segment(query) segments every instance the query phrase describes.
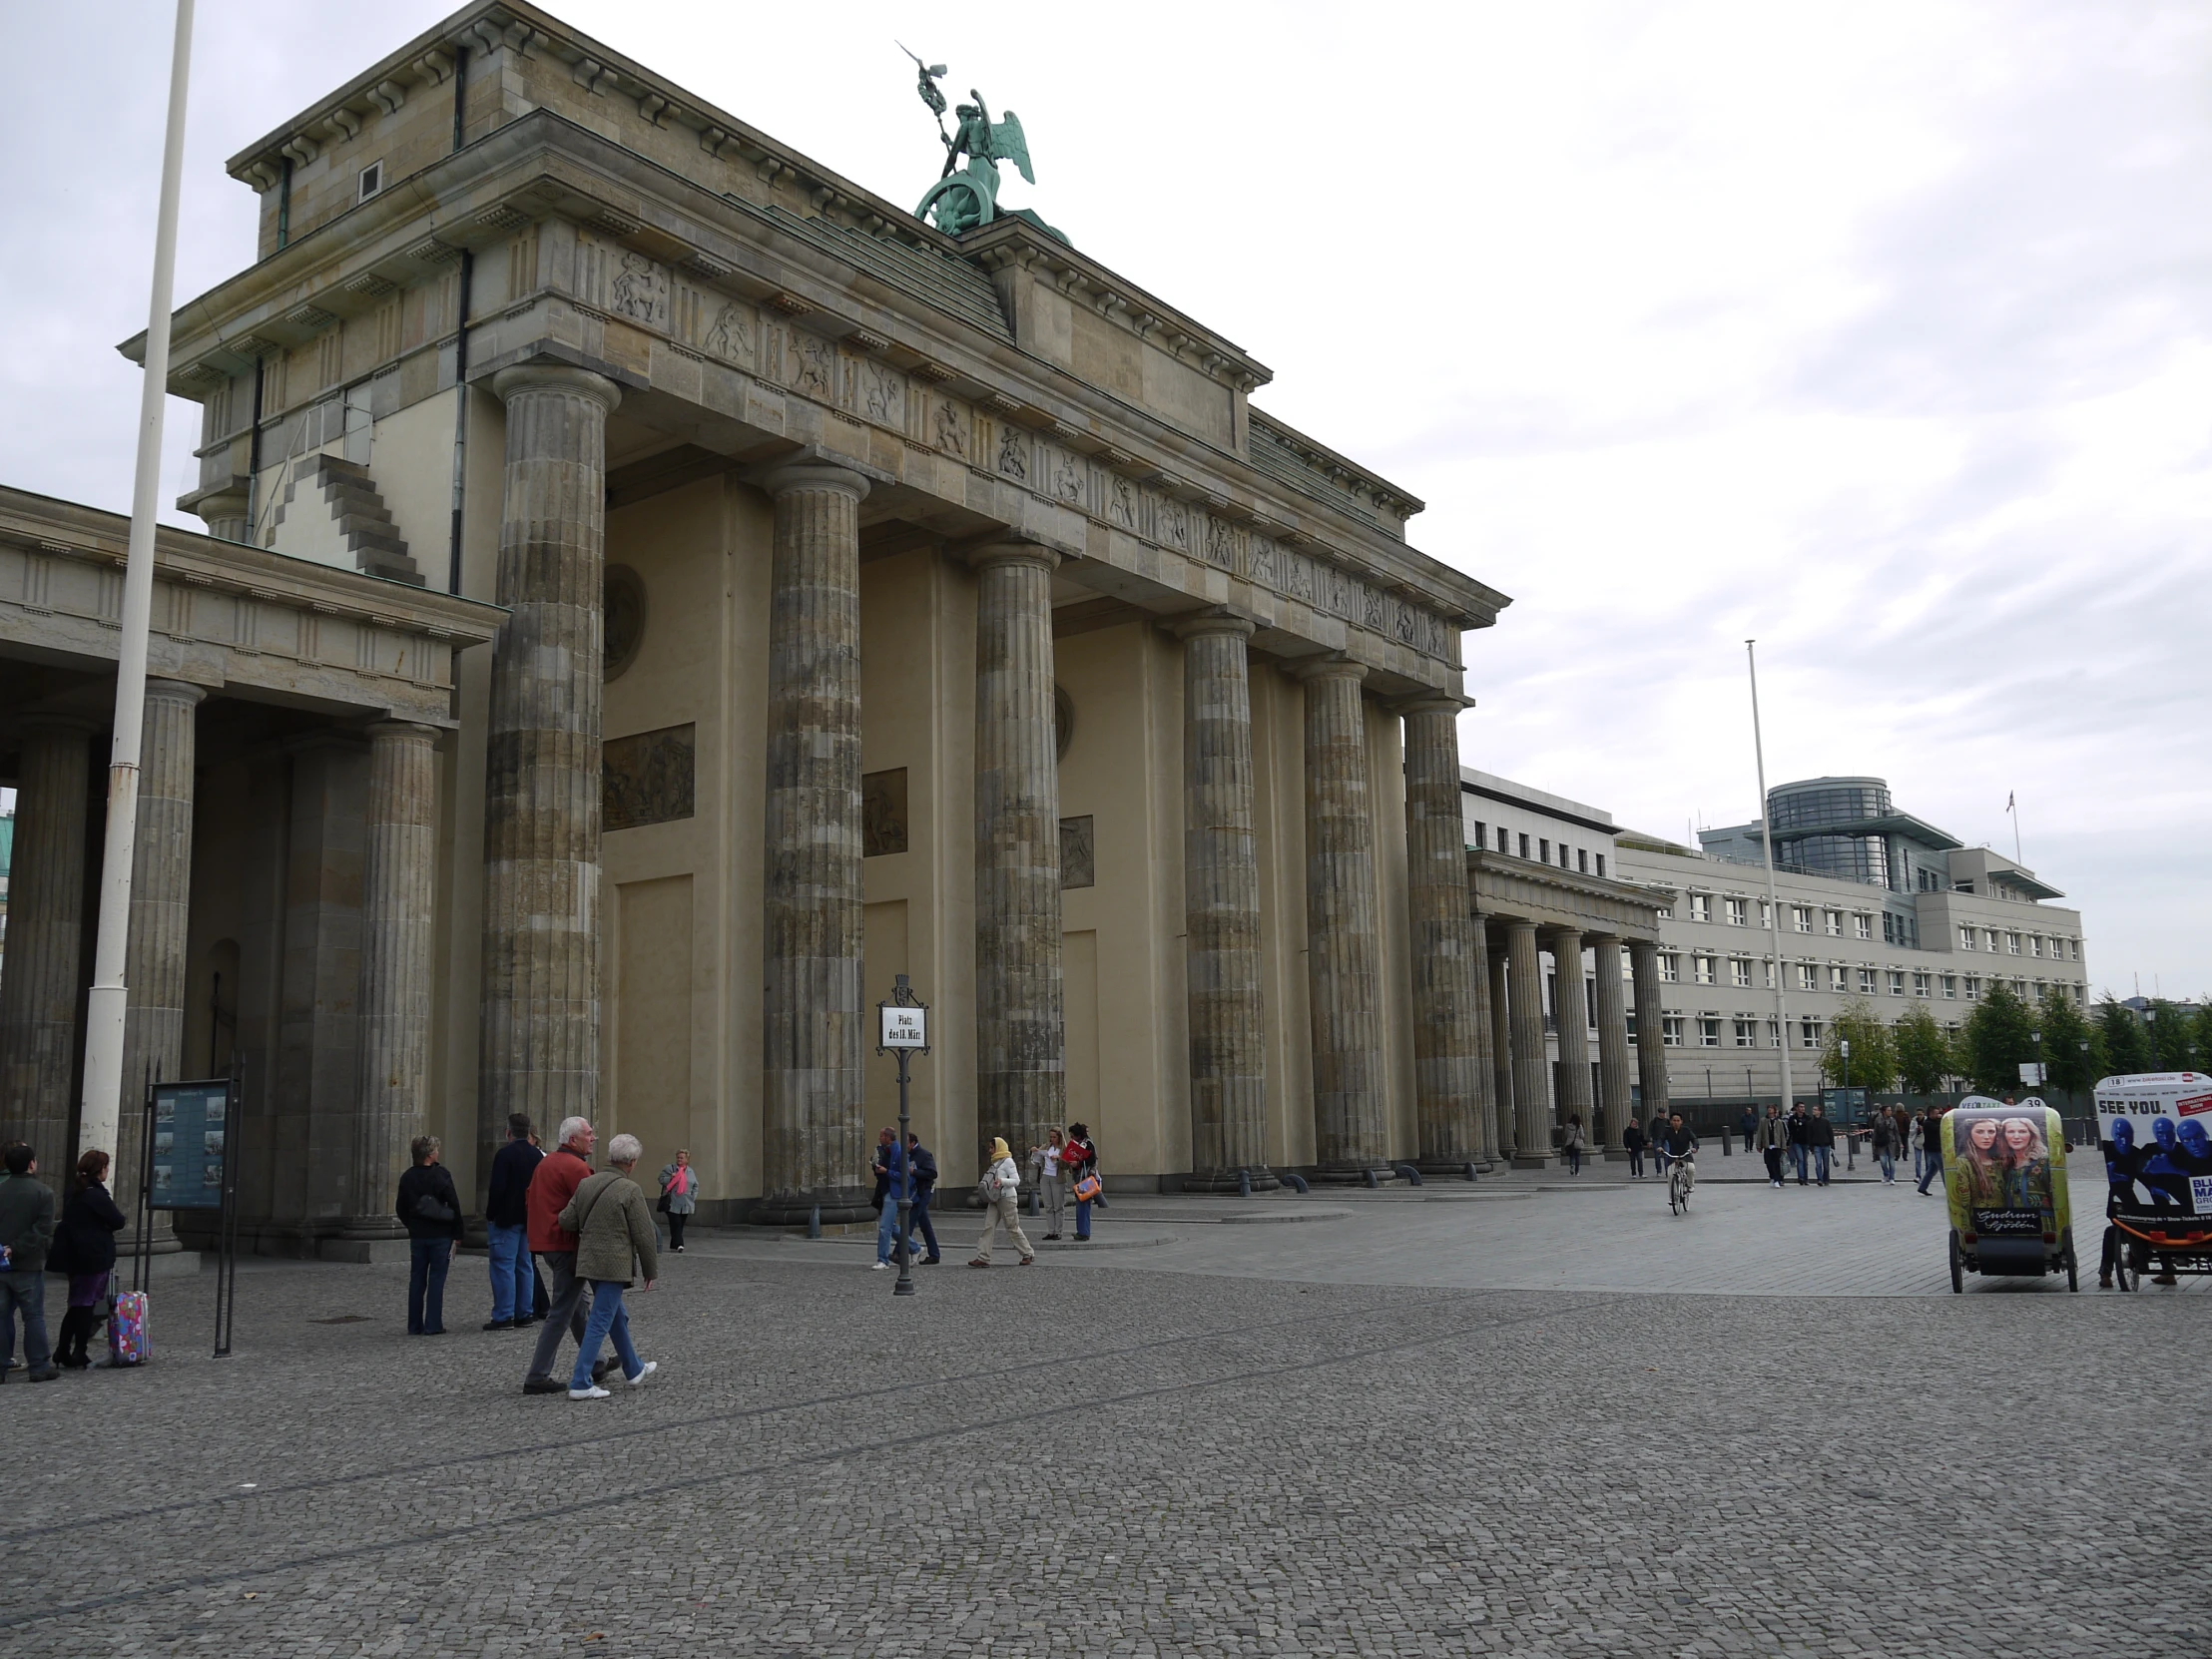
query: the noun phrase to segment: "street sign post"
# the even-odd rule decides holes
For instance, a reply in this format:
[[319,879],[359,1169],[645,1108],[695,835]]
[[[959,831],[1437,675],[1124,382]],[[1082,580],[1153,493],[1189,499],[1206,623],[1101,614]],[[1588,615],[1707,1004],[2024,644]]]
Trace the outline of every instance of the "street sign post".
[[895,975],[893,997],[878,1004],[879,1022],[878,1054],[896,1053],[898,1068],[898,1168],[901,1173],[897,1195],[897,1273],[894,1296],[914,1295],[909,1241],[913,1200],[913,1177],[909,1106],[909,1069],[912,1056],[927,1053],[927,1007],[913,994],[907,974]]

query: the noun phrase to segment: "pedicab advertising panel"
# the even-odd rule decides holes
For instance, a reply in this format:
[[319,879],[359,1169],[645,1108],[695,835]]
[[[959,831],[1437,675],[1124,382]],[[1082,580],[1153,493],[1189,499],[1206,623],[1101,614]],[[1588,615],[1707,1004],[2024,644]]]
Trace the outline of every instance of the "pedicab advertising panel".
[[2184,1071],[2110,1076],[2098,1082],[2095,1093],[2099,1140],[2107,1177],[2107,1240],[2103,1272],[2117,1277],[2121,1290],[2133,1290],[2136,1278],[2156,1261],[2161,1282],[2172,1283],[2177,1272],[2212,1273],[2212,1075]]
[[2032,1276],[2063,1272],[2070,1290],[2078,1288],[2065,1167],[2065,1140],[2060,1115],[2035,1096],[2012,1104],[1970,1094],[1942,1119],[1942,1154],[1950,1223],[1949,1262],[1953,1291],[1963,1291],[1963,1275]]

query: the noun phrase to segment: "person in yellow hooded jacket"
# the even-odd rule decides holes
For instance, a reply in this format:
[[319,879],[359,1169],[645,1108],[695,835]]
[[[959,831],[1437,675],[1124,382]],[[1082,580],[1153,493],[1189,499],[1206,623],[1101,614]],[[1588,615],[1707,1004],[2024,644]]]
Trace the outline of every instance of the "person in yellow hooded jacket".
[[1034,1249],[1020,1226],[1018,1210],[1019,1170],[1003,1137],[993,1139],[980,1187],[985,1206],[986,1218],[984,1229],[969,1267],[986,1268],[991,1265],[991,1252],[998,1233],[1003,1226],[1019,1254],[1019,1266],[1031,1266],[1035,1259]]

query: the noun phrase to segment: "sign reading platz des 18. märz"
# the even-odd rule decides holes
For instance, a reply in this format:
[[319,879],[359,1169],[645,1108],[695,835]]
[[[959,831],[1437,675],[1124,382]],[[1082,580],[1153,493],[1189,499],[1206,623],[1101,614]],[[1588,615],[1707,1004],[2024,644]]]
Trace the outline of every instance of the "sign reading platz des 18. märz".
[[230,1084],[226,1079],[202,1082],[159,1084],[154,1087],[151,1171],[152,1207],[159,1209],[221,1209],[228,1144]]
[[2193,1229],[2212,1225],[2212,1075],[2189,1072],[2109,1076],[2098,1083],[2095,1091],[2101,1149],[2106,1163],[2113,1214],[2155,1222],[2191,1221]]

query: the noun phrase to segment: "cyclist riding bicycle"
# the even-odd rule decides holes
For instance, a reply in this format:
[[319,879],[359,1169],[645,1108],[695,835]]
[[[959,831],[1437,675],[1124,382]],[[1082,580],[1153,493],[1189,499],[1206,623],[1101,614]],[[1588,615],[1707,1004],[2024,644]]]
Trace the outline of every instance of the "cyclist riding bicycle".
[[1698,1143],[1695,1133],[1687,1126],[1681,1113],[1675,1112],[1670,1117],[1666,1128],[1659,1138],[1659,1145],[1668,1164],[1682,1164],[1685,1181],[1695,1181],[1695,1159]]

